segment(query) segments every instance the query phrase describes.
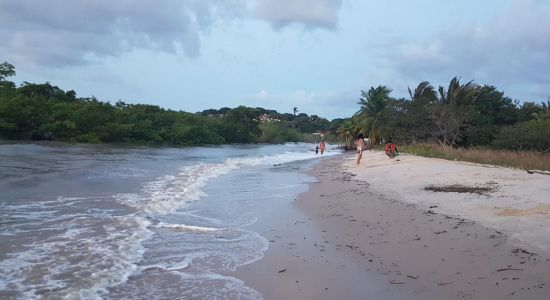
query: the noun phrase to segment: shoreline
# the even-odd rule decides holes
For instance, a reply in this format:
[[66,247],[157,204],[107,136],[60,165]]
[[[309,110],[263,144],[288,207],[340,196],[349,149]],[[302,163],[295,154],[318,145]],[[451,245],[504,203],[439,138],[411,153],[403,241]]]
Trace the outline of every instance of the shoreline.
[[[244,281],[246,285],[258,291],[267,299],[457,299],[547,299],[550,282],[550,257],[547,252],[538,251],[540,247],[531,247],[516,237],[508,238],[507,231],[500,231],[480,222],[449,213],[451,208],[418,201],[413,203],[399,188],[396,178],[407,172],[397,172],[389,178],[372,177],[373,171],[382,173],[400,164],[411,173],[417,172],[417,168],[410,169],[401,155],[399,162],[380,161],[380,153],[368,152],[362,164],[356,168],[353,156],[346,154],[332,158],[325,158],[308,172],[317,180],[271,223],[257,226],[256,231],[269,240],[269,247],[263,258],[230,274]],[[435,159],[425,159],[433,166]],[[435,198],[446,198],[436,192]]]

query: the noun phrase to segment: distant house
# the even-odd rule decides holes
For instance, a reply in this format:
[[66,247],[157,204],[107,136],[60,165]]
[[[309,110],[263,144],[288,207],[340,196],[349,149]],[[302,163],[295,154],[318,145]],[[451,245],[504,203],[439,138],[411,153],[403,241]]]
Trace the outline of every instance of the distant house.
[[259,116],[259,121],[262,122],[280,122],[281,120],[279,119],[270,117],[268,114],[263,114]]
[[330,134],[330,131],[326,131],[322,132],[315,132],[311,134],[315,136],[320,136],[321,138],[325,138],[323,137],[327,134]]

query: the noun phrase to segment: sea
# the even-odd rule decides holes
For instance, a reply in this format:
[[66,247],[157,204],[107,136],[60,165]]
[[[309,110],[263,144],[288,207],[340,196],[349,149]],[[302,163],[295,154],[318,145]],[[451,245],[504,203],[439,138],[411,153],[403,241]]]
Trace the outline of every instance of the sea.
[[[281,206],[289,205],[314,179],[303,171],[323,158],[315,153],[315,144],[293,143],[281,145],[235,145],[181,148],[92,145],[19,143],[15,144],[0,144],[0,299],[261,299],[263,295],[230,274],[237,269],[262,258],[269,245],[265,237],[254,231],[254,224],[273,217]],[[329,145],[323,157],[340,154],[336,148]]]

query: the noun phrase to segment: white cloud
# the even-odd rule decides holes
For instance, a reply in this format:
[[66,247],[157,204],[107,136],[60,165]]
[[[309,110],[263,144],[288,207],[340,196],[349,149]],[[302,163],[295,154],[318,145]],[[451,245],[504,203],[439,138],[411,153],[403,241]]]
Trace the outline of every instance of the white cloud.
[[262,89],[262,90],[252,96],[253,99],[260,100],[268,99],[270,96],[268,92],[266,90]]
[[424,42],[404,42],[393,51],[389,52],[385,61],[389,62],[387,67],[393,68],[396,73],[407,78],[418,80],[429,80],[443,76],[461,76],[469,80],[474,79],[478,82],[497,85],[501,84],[512,88],[529,83],[536,83],[550,88],[550,20],[550,5],[534,1],[513,1],[506,11],[484,24],[473,24],[442,32],[432,39]]

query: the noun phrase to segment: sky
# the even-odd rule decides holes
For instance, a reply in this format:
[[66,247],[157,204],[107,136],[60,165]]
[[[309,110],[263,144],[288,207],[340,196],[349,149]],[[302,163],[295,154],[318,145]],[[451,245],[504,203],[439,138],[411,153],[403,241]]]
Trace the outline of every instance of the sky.
[[96,97],[101,101],[153,104],[168,109],[196,112],[211,108],[246,106],[274,109],[282,113],[292,113],[295,106],[301,112],[331,119],[349,117],[360,108],[357,103],[362,91],[381,84],[391,88],[393,97],[408,97],[407,87],[415,88],[421,81],[428,81],[436,87],[446,86],[455,75],[464,83],[472,80],[481,85],[493,85],[514,100],[542,102],[550,98],[550,0],[471,0],[453,1],[427,0],[175,0],[0,0],[0,62],[7,61],[15,66],[17,74],[12,80],[19,84],[23,82],[41,83],[48,82],[65,90],[75,90],[80,97]]

